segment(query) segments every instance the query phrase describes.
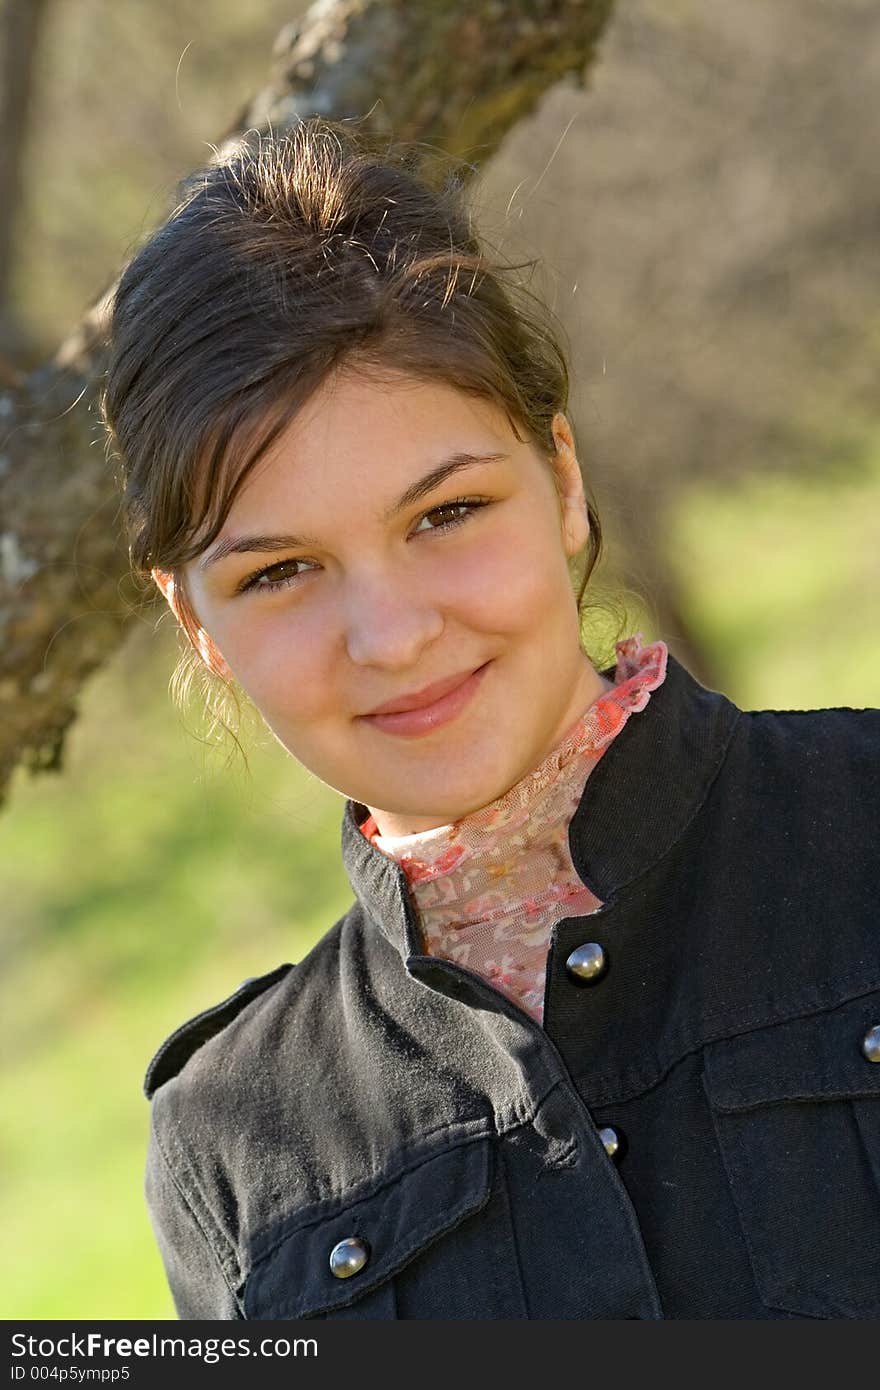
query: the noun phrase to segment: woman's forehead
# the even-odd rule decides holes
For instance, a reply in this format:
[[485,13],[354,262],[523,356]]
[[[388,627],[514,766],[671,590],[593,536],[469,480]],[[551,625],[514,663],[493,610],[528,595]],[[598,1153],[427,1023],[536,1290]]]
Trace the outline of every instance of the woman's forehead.
[[[531,448],[514,432],[508,413],[494,401],[437,380],[423,380],[390,372],[336,372],[326,379],[296,412],[288,416],[283,409],[252,423],[215,469],[214,503],[235,493],[218,533],[213,525],[202,526],[202,560],[241,527],[267,529],[278,511],[324,527],[334,514],[343,515],[348,504],[392,517],[404,503],[419,500],[427,475],[447,469],[447,476],[474,462],[515,458]],[[202,485],[202,506],[208,500]]]
[[407,377],[385,377],[378,379],[361,375],[338,374],[326,381],[290,420],[266,454],[268,459],[299,449],[304,458],[311,454],[323,458],[342,450],[347,458],[365,452],[379,458],[387,454],[389,443],[399,442],[403,454],[411,453],[413,442],[442,445],[452,442],[455,432],[465,429],[508,436],[512,433],[501,408],[494,402],[440,381],[424,381]]
[[501,409],[495,404],[440,383],[411,382],[383,386],[355,379],[317,393],[281,430],[262,455],[240,491],[242,502],[248,493],[266,493],[280,487],[318,496],[328,489],[344,486],[378,494],[458,453],[509,454],[518,443]]

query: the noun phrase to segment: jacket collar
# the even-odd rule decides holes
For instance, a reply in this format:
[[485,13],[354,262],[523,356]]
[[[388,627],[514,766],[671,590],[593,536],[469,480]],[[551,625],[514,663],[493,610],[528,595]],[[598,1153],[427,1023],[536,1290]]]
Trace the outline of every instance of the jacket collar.
[[[611,899],[625,886],[647,873],[675,844],[699,808],[721,766],[741,711],[724,694],[705,688],[669,652],[665,679],[640,714],[629,720],[590,775],[569,827],[569,843],[574,865],[583,880],[602,902]],[[406,876],[399,864],[369,842],[358,827],[370,812],[363,804],[346,798],[341,835],[342,857],[353,891],[365,911],[404,958],[423,952]],[[601,673],[613,680],[615,667]]]

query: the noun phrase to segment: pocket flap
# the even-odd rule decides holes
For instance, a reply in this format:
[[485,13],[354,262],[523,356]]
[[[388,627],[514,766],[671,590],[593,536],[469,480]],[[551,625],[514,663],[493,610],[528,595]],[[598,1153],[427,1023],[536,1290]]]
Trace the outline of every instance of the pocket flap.
[[[290,1231],[253,1267],[244,1291],[245,1316],[254,1319],[296,1319],[311,1317],[353,1304],[382,1284],[426,1248],[488,1202],[491,1184],[490,1163],[491,1135],[433,1155],[361,1195],[349,1194],[332,1205],[322,1204],[320,1217],[312,1216]],[[370,1254],[362,1269],[347,1278],[339,1278],[331,1272],[330,1255],[336,1244],[353,1237],[366,1244]]]
[[710,1101],[720,1111],[742,1110],[777,1102],[880,1096],[880,1064],[870,1062],[861,1048],[868,1029],[880,1024],[880,993],[874,992],[852,1000],[832,1010],[783,1022],[711,1044],[705,1048],[705,1079]]

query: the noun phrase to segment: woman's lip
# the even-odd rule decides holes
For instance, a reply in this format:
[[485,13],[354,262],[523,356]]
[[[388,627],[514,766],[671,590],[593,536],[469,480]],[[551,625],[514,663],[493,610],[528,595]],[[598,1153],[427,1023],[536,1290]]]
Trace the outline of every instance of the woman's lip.
[[360,717],[384,732],[409,737],[424,735],[451,721],[464,709],[476,692],[491,661],[487,662],[468,676],[456,687],[432,703],[416,709],[387,714],[373,714]]
[[426,707],[437,702],[444,696],[460,686],[478,668],[470,668],[459,673],[454,677],[439,681],[407,696],[390,701],[368,712],[369,716],[376,715],[395,714]]

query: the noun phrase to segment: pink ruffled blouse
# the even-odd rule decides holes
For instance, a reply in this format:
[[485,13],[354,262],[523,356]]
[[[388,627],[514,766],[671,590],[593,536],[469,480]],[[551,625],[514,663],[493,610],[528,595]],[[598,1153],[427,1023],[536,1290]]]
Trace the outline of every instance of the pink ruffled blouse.
[[595,700],[549,755],[538,766],[496,800],[449,825],[401,836],[381,836],[372,815],[359,828],[376,847],[399,862],[406,876],[422,933],[425,954],[444,957],[478,973],[542,1024],[546,958],[552,928],[562,917],[591,914],[602,904],[577,875],[569,850],[568,827],[590,774],[630,716],[643,710],[666,676],[667,648],[662,640],[643,647],[641,632],[616,644],[617,661],[613,687]]

